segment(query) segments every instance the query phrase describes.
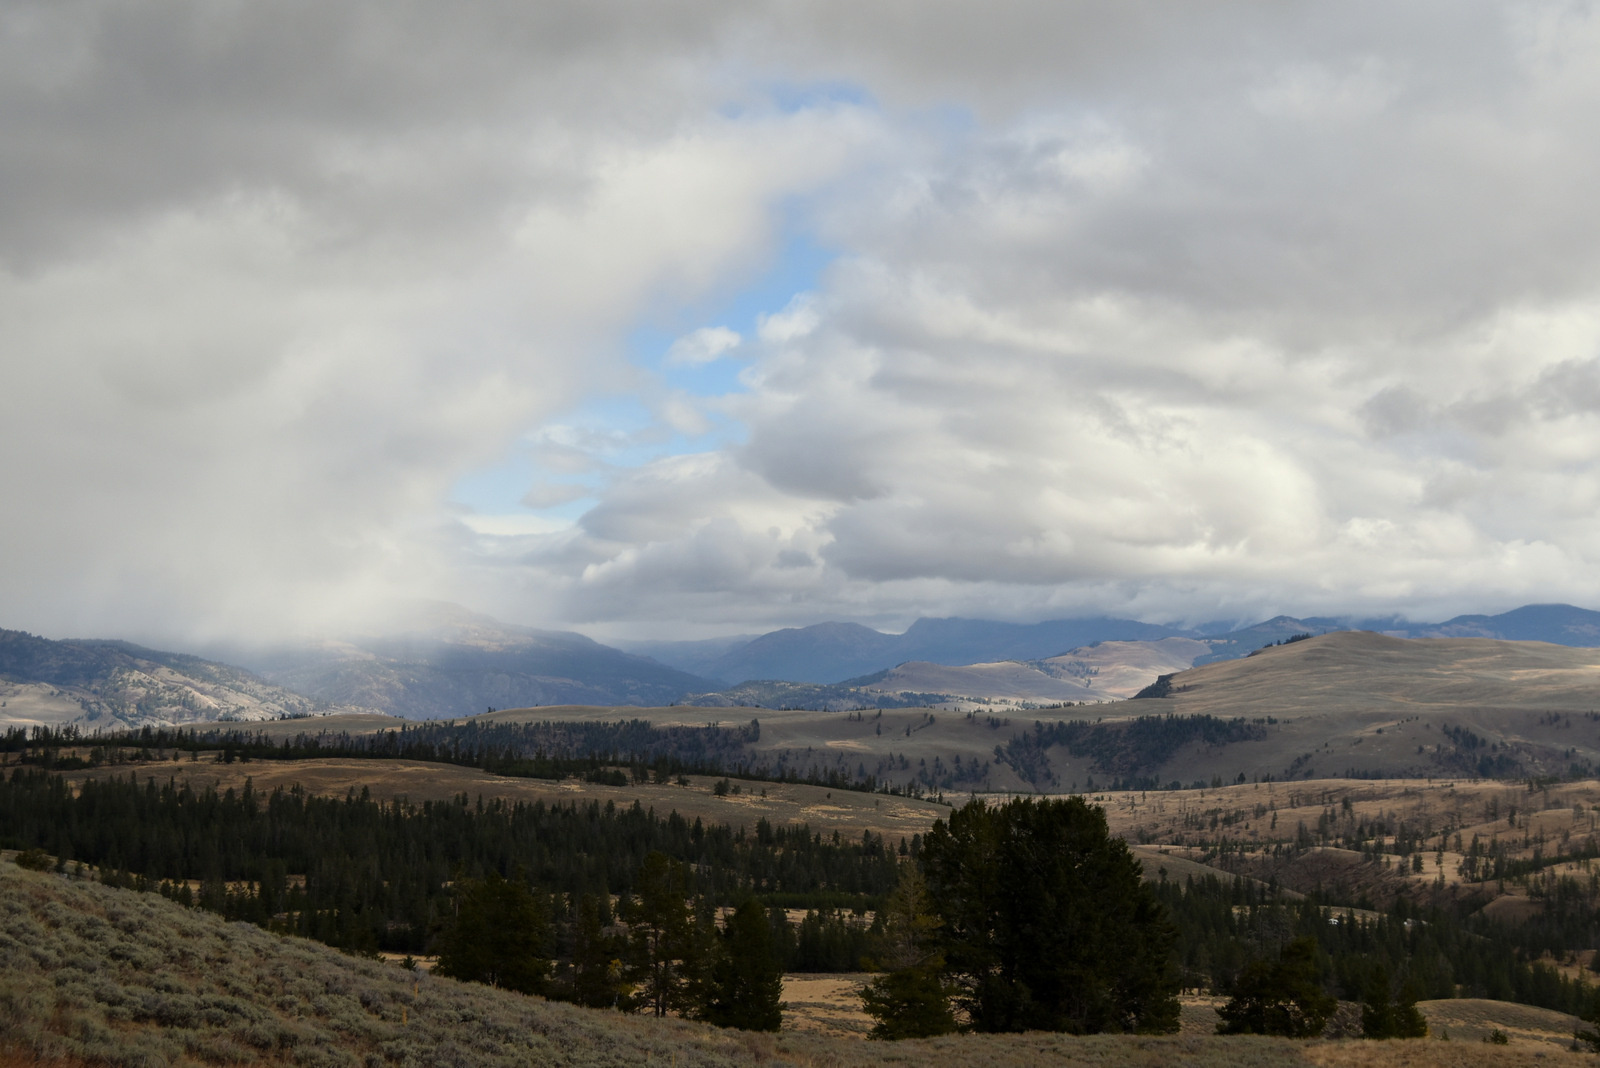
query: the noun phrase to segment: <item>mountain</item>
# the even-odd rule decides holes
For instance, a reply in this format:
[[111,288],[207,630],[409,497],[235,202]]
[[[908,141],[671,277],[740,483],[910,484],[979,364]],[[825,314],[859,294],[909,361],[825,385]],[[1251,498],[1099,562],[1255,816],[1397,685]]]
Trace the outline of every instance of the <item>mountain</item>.
[[271,681],[320,701],[365,707],[412,719],[465,716],[493,707],[526,707],[557,704],[612,705],[664,705],[687,693],[717,689],[717,683],[596,642],[580,634],[514,626],[449,605],[431,605],[403,624],[411,629],[394,636],[329,641],[268,649],[233,649],[229,654]]
[[652,659],[667,666],[692,674],[714,679],[722,678],[717,673],[717,662],[736,649],[756,640],[761,635],[745,634],[718,638],[680,641],[670,640],[618,640],[610,643],[615,647],[632,654]]
[[708,666],[717,678],[736,682],[751,680],[779,680],[813,683],[830,683],[876,671],[902,661],[900,636],[883,633],[855,623],[824,623],[802,628],[790,628],[768,633],[732,650]]
[[994,702],[1063,703],[1095,703],[1130,698],[1161,675],[1185,669],[1211,648],[1206,643],[1190,638],[1170,637],[1154,641],[1104,641],[1049,658],[956,666],[940,665],[924,661],[911,661],[852,683],[864,690],[888,693],[937,693]]
[[1054,656],[1094,642],[1152,640],[1175,636],[1193,636],[1177,628],[1103,617],[1022,624],[955,618],[920,618],[903,634],[887,634],[858,624],[833,622],[776,631],[749,640],[716,639],[729,644],[715,654],[713,642],[676,642],[628,643],[627,648],[672,666],[729,682],[772,680],[826,684],[878,672],[912,660],[954,666],[1012,660],[1034,660]]
[[1196,658],[1193,663],[1197,665],[1244,657],[1264,647],[1277,644],[1298,635],[1315,634],[1352,629],[1349,625],[1336,620],[1323,618],[1302,619],[1281,615],[1269,620],[1233,631],[1204,638],[1209,650]]
[[239,668],[193,656],[148,649],[119,640],[51,640],[19,631],[0,630],[0,724],[25,726],[80,724],[94,728],[225,721],[273,719],[288,715],[304,715],[324,709],[324,704],[278,686]]
[[1526,605],[1498,615],[1462,615],[1439,624],[1418,624],[1392,630],[1385,627],[1387,633],[1399,632],[1409,637],[1480,637],[1522,641],[1538,641],[1574,647],[1600,647],[1600,613],[1564,604]]

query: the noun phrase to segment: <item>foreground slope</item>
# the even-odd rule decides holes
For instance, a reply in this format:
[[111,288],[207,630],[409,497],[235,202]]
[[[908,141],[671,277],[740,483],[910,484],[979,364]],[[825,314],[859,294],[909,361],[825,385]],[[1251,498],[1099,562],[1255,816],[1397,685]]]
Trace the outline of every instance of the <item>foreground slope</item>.
[[25,872],[0,861],[0,1063],[139,1065],[212,1064],[383,1065],[732,1066],[753,1064],[847,1067],[886,1064],[1042,1065],[1153,1066],[1181,1063],[1201,1068],[1264,1068],[1281,1065],[1533,1065],[1543,1052],[1460,1043],[1302,1043],[1258,1038],[1017,1035],[955,1037],[889,1045],[799,1033],[752,1034],[571,1006],[401,970],[394,964],[351,958],[310,942],[284,938],[179,906],[155,895],[112,890],[54,875]]

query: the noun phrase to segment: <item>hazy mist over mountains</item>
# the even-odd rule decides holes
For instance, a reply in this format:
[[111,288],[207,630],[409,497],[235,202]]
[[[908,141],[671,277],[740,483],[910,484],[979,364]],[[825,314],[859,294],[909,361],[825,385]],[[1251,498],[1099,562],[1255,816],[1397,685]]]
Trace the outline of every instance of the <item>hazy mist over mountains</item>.
[[[1242,656],[1302,634],[1362,628],[1410,638],[1470,637],[1600,647],[1600,613],[1567,605],[1532,605],[1498,615],[1460,616],[1440,623],[1277,617],[1241,629],[1210,633],[1109,618],[1046,621],[1031,625],[964,619],[923,619],[898,636],[847,622],[786,629],[746,639],[642,643],[621,650],[572,632],[547,631],[506,624],[447,604],[413,606],[408,630],[389,635],[271,646],[210,646],[199,656],[156,651],[116,641],[56,641],[0,630],[0,723],[75,723],[109,728],[127,724],[259,719],[342,710],[371,710],[414,719],[466,716],[494,708],[566,705],[658,706],[676,703],[832,708],[895,707],[963,699],[1072,703],[1128,698],[1160,674]],[[1186,652],[1177,660],[1165,639],[1179,639]]]

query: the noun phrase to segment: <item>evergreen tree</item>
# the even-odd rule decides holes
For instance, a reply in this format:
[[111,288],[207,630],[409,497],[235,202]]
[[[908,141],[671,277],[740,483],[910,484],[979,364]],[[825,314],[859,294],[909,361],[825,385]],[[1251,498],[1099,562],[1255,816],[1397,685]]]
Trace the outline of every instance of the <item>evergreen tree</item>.
[[1364,1038],[1374,1039],[1426,1037],[1428,1031],[1426,1021],[1416,1006],[1416,996],[1409,983],[1403,986],[1398,997],[1394,995],[1387,969],[1379,965],[1372,968],[1365,989],[1363,999],[1362,1026]]
[[439,957],[436,971],[443,976],[484,983],[529,994],[541,991],[551,963],[545,955],[548,938],[548,921],[543,903],[521,881],[508,881],[495,872],[482,880],[461,880],[458,884],[455,914],[440,934],[437,943]]
[[725,922],[720,947],[710,971],[709,998],[698,1015],[717,1026],[757,1031],[778,1031],[782,1021],[782,972],[766,910],[752,898],[741,904]]
[[1110,836],[1103,811],[1076,797],[1064,800],[1017,799],[992,809],[976,799],[934,826],[921,850],[929,892],[942,925],[938,942],[972,1028],[986,1032],[1044,1030],[1089,1033],[1105,1031],[1171,1032],[1177,1029],[1178,1005],[1168,959],[1177,935],[1125,843]]
[[686,977],[698,962],[695,947],[694,928],[688,906],[683,867],[659,851],[652,851],[645,859],[638,876],[638,897],[630,906],[630,965],[638,990],[638,1004],[659,1017],[671,1010],[683,1007]]
[[902,865],[901,878],[880,914],[882,928],[873,965],[887,973],[866,984],[861,993],[864,1009],[876,1022],[871,1033],[872,1038],[894,1040],[951,1033],[958,1028],[949,1003],[950,996],[941,975],[945,960],[933,943],[941,922],[933,914],[924,879],[918,865],[909,862]]
[[573,926],[571,997],[576,1003],[592,1007],[618,1007],[622,997],[621,947],[618,939],[607,934],[603,925],[599,902],[594,896],[586,894],[580,897]]
[[1276,962],[1257,960],[1246,966],[1236,983],[1232,999],[1218,1011],[1222,1020],[1217,1029],[1220,1034],[1250,1033],[1305,1038],[1320,1035],[1328,1018],[1337,1009],[1337,1000],[1323,989],[1316,960],[1316,942],[1309,938],[1299,938],[1283,947]]

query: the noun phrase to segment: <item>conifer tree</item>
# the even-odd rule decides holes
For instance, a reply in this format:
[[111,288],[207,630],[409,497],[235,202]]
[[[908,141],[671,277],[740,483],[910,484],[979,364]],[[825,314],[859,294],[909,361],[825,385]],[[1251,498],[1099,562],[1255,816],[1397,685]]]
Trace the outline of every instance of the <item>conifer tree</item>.
[[976,799],[935,824],[921,851],[929,893],[942,923],[938,943],[945,956],[945,973],[959,988],[956,999],[977,1031],[1050,1030],[1084,1034],[1105,1031],[1171,1032],[1178,1028],[1178,1004],[1168,956],[1178,934],[1142,877],[1142,869],[1123,841],[1110,837],[1103,811],[1075,797],[1063,800],[1018,799],[993,808]]
[[777,957],[771,925],[764,908],[753,898],[739,906],[725,922],[719,950],[710,969],[709,998],[700,1014],[705,1020],[718,1026],[757,1031],[778,1031],[782,1021],[782,966]]
[[1337,1000],[1323,989],[1318,972],[1315,940],[1306,936],[1283,946],[1276,963],[1257,959],[1246,966],[1237,980],[1232,999],[1218,1011],[1222,1020],[1217,1029],[1220,1034],[1249,1033],[1304,1038],[1320,1035],[1328,1018],[1337,1007]]
[[607,935],[602,922],[600,903],[593,895],[585,894],[579,898],[573,930],[572,973],[571,997],[576,1003],[592,1007],[617,1007],[622,999],[621,947],[617,939]]
[[485,983],[528,994],[541,992],[551,964],[545,952],[548,939],[548,920],[543,902],[521,881],[507,880],[493,871],[483,880],[459,880],[454,915],[439,935],[436,945],[439,956],[436,971],[443,976]]
[[880,913],[883,929],[872,965],[886,972],[866,985],[861,994],[864,1009],[876,1022],[870,1034],[874,1038],[891,1040],[947,1034],[958,1029],[941,972],[945,962],[934,941],[941,923],[933,914],[924,879],[917,864],[903,863],[900,880]]
[[1409,984],[1403,986],[1399,997],[1394,997],[1388,971],[1380,965],[1371,970],[1364,992],[1362,1018],[1363,1036],[1370,1039],[1426,1037],[1428,1030],[1426,1022],[1416,1006],[1416,997]]
[[638,878],[638,894],[629,909],[631,970],[638,987],[638,1004],[658,1017],[683,1006],[686,976],[696,965],[694,929],[687,903],[686,879],[681,865],[659,851],[652,851],[644,860]]

